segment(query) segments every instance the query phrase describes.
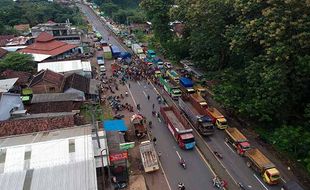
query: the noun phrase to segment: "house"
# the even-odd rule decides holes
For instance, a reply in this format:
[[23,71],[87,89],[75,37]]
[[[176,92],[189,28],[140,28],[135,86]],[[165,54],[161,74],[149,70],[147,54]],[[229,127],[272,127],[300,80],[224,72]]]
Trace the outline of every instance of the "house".
[[21,53],[30,54],[33,56],[35,61],[40,62],[44,60],[61,60],[75,55],[78,54],[78,49],[76,45],[68,44],[68,43],[56,40],[51,34],[44,32],[43,32],[35,39],[35,43],[32,44],[23,49],[19,50]]
[[48,70],[43,70],[38,73],[38,74],[34,76],[29,85],[29,86],[32,90],[34,94],[51,93],[58,93],[62,92],[64,81],[64,75],[59,73],[57,73],[47,69]]
[[70,74],[75,73],[79,74],[88,78],[91,78],[92,76],[92,70],[91,66],[90,61],[72,60],[63,60],[65,61],[60,61],[46,62],[38,63],[38,67],[37,70],[39,71],[44,69],[48,69],[58,73],[66,74]]
[[0,35],[0,47],[2,47],[6,45],[10,39],[14,38],[14,35]]
[[175,22],[171,22],[170,24],[172,27],[172,29],[171,30],[178,36],[176,37],[182,38],[183,36],[183,35],[185,28],[185,24],[179,21],[173,21]]
[[18,24],[20,25],[15,25],[14,28],[16,30],[24,35],[28,35],[30,32],[30,25],[28,24]]
[[11,46],[27,46],[32,44],[33,42],[34,44],[34,38],[32,37],[19,36],[17,37],[11,38],[5,45],[6,47]]
[[63,91],[66,93],[72,93],[70,92],[78,93],[85,96],[86,99],[91,99],[95,101],[98,101],[99,99],[99,92],[98,88],[100,84],[100,81],[99,81],[92,79],[87,78],[78,74],[74,73],[66,78],[65,81]]
[[24,110],[24,106],[21,99],[19,94],[0,92],[0,121],[4,121],[10,119],[13,113],[14,114],[18,112],[18,111],[22,111]]
[[50,34],[51,35],[57,40],[65,42],[71,44],[76,44],[74,45],[80,44],[81,40],[82,31],[76,28],[72,27],[70,22],[62,23],[56,23],[52,21],[48,21],[47,23],[39,24],[31,28],[31,32],[33,37],[38,37],[42,31],[43,31]]
[[69,128],[53,130],[9,137],[1,138],[0,159],[1,157],[1,169],[0,182],[1,190],[23,190],[27,189],[36,190],[50,190],[54,189],[77,190],[98,190],[95,163],[94,152],[92,146],[91,125],[85,125],[83,126],[77,126]]
[[8,51],[0,47],[0,59],[4,58],[5,56],[8,52]]
[[27,86],[30,81],[31,77],[32,77],[31,73],[22,71],[16,71],[9,69],[8,69],[4,71],[0,74],[1,79],[2,78],[8,79],[13,78],[18,78],[17,82],[16,80],[16,85],[23,86]]
[[67,112],[71,112],[74,110],[80,110],[81,105],[82,105],[84,100],[84,96],[79,95],[81,94],[73,93],[48,93],[46,94],[34,94],[29,105],[26,105],[27,112],[31,114],[42,113],[48,113]]
[[13,90],[14,86],[18,79],[19,78],[9,78],[11,79],[6,79],[0,80],[0,93],[3,92],[10,92],[8,91]]

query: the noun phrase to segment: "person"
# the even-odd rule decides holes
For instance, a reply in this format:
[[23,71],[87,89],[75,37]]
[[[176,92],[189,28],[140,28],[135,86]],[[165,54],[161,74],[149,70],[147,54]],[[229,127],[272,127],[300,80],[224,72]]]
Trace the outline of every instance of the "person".
[[147,99],[150,100],[150,95],[147,95]]
[[156,141],[157,141],[156,137],[153,137],[154,146],[155,144],[156,146]]
[[140,104],[137,104],[137,109],[140,110]]
[[130,83],[128,83],[128,87],[130,88]]
[[158,151],[158,157],[160,158],[162,154],[161,151]]
[[151,129],[152,125],[152,121],[149,121],[149,126]]
[[178,182],[178,186],[179,190],[185,190],[185,185],[184,184],[180,182],[179,184]]
[[153,110],[152,113],[153,117],[154,116],[156,115],[156,111]]
[[125,95],[127,98],[128,96],[128,92],[126,90]]
[[154,102],[152,105],[152,109],[154,110],[155,106]]

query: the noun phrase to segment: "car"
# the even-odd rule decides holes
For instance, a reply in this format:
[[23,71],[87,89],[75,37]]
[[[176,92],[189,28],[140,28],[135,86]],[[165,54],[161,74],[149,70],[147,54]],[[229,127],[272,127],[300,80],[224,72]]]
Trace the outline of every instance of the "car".
[[165,62],[164,65],[166,68],[171,69],[172,68],[172,64],[169,62]]
[[100,72],[105,72],[106,70],[105,66],[103,65],[101,65],[100,68]]

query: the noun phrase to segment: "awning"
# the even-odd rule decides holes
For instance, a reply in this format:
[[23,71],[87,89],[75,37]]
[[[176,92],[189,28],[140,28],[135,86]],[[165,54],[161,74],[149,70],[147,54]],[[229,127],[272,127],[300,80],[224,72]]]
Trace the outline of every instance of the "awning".
[[123,120],[107,120],[103,121],[103,127],[105,131],[127,131],[128,129],[126,125],[125,126],[125,121]]

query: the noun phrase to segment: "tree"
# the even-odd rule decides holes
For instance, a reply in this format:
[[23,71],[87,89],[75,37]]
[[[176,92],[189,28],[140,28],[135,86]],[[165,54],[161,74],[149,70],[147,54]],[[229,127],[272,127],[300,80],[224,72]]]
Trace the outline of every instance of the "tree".
[[1,72],[7,69],[10,69],[18,71],[24,71],[31,72],[35,70],[36,65],[34,61],[32,56],[28,54],[21,54],[16,52],[12,52],[12,53],[7,54],[4,59],[0,61],[0,70]]

